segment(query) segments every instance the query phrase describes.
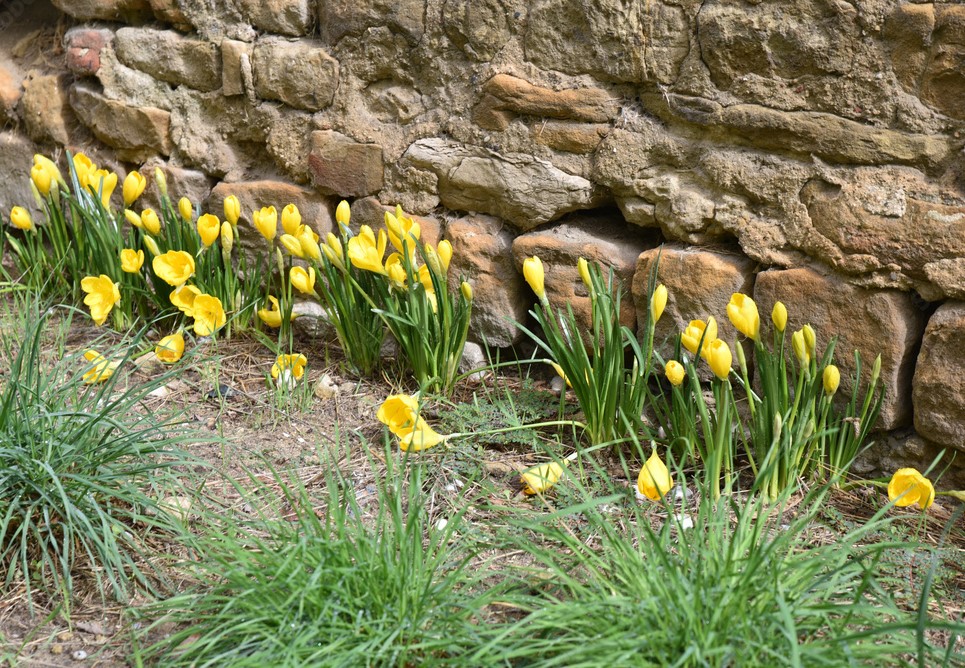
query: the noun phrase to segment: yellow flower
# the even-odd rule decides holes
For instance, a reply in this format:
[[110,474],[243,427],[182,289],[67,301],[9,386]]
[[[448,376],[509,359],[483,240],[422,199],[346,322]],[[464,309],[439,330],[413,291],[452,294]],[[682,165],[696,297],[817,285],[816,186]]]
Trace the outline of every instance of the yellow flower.
[[122,193],[125,206],[129,207],[135,201],[141,196],[146,186],[146,180],[137,170],[133,170],[125,176],[122,188]]
[[278,356],[276,361],[271,368],[271,375],[273,379],[284,381],[290,379],[298,380],[303,377],[307,363],[307,357],[303,354],[283,354]]
[[197,287],[190,285],[183,285],[172,291],[169,297],[171,303],[181,311],[188,317],[194,317],[194,300],[202,293]]
[[155,236],[160,232],[161,224],[156,212],[152,209],[146,209],[142,211],[140,218],[144,229],[150,234]]
[[154,170],[154,176],[158,191],[163,197],[167,197],[168,193],[167,186],[167,180],[164,172],[158,165]]
[[[281,218],[282,225],[284,232],[293,236],[299,236],[299,229],[301,225],[302,217],[296,205],[292,204],[288,204],[282,211]],[[270,207],[273,214],[274,212],[274,207]]]
[[416,251],[416,245],[421,235],[421,229],[418,223],[411,218],[404,216],[401,207],[397,206],[395,215],[389,212],[385,212],[384,218],[389,240],[400,253],[406,248],[411,258]]
[[230,195],[224,199],[223,204],[225,217],[233,226],[237,224],[241,211],[240,202],[237,196],[233,195]]
[[172,364],[180,360],[184,352],[185,346],[184,338],[181,332],[165,336],[160,340],[155,349],[155,354],[159,360],[165,363]]
[[96,351],[92,350],[87,350],[84,354],[85,359],[92,364],[91,368],[84,373],[82,377],[85,384],[95,384],[103,382],[109,379],[118,367],[119,363],[109,361]]
[[160,255],[160,250],[156,242],[153,238],[149,236],[145,236],[142,240],[144,244],[153,257]]
[[540,494],[548,490],[560,480],[564,471],[563,467],[560,463],[554,462],[539,465],[528,470],[521,475],[521,481],[523,485],[523,494],[530,495]]
[[666,465],[654,451],[645,463],[638,476],[637,487],[640,494],[654,501],[659,501],[674,485],[673,479]]
[[715,375],[722,380],[726,380],[730,374],[732,363],[732,354],[726,342],[721,339],[716,339],[709,344],[706,357],[708,364]]
[[144,250],[123,249],[120,253],[121,269],[127,273],[137,273],[142,267],[144,260]]
[[553,361],[549,361],[550,366],[553,368],[556,373],[565,383],[568,387],[572,388],[571,382],[559,364]]
[[96,325],[100,326],[105,322],[114,305],[119,303],[121,298],[117,283],[113,282],[109,276],[102,274],[98,277],[88,276],[81,281],[81,287],[87,294],[83,302],[90,307],[91,316]]
[[90,183],[92,173],[96,171],[96,168],[92,161],[84,153],[76,153],[73,157],[72,161],[77,180],[81,188],[86,191]]
[[665,367],[665,375],[672,385],[676,386],[680,386],[685,378],[686,373],[682,364],[675,360],[669,360]]
[[220,232],[221,224],[218,218],[211,214],[204,214],[197,219],[197,231],[205,247],[209,247],[218,239]]
[[810,358],[815,360],[816,356],[816,335],[814,329],[807,323],[802,329],[804,340],[809,352]]
[[710,317],[706,322],[699,320],[692,320],[681,336],[681,342],[688,351],[696,355],[702,337],[701,356],[705,357],[710,343],[717,338],[717,324],[714,318]]
[[787,324],[788,314],[786,306],[781,302],[779,301],[774,304],[771,315],[772,321],[779,332],[784,332]]
[[321,260],[321,250],[318,243],[318,235],[307,226],[301,226],[297,238],[301,248],[302,256],[307,259],[317,262]]
[[269,206],[253,212],[252,219],[254,225],[264,238],[270,242],[273,241],[277,233],[277,214],[274,206]]
[[234,229],[227,220],[221,224],[220,233],[220,238],[224,252],[230,254],[232,250],[234,241]]
[[415,427],[418,416],[419,404],[416,396],[404,394],[397,394],[388,396],[377,411],[377,419],[388,427],[391,432],[397,436],[401,437],[411,432]]
[[739,332],[756,341],[759,337],[760,323],[759,311],[753,299],[741,293],[733,293],[727,308],[727,314],[732,324]]
[[798,361],[801,366],[804,366],[810,363],[811,357],[809,349],[805,341],[805,336],[803,330],[798,330],[793,333],[791,338],[792,348]]
[[460,286],[461,293],[466,301],[471,302],[473,299],[473,289],[471,285],[467,282],[463,281]]
[[316,276],[314,268],[309,267],[307,270],[302,267],[296,266],[291,268],[290,273],[290,281],[292,286],[300,292],[307,295],[314,294],[314,288]]
[[400,437],[400,448],[404,451],[420,451],[428,449],[437,445],[445,441],[449,437],[436,433],[420,416],[416,421],[414,429],[407,434]]
[[338,268],[344,271],[345,267],[344,262],[344,255],[341,240],[329,231],[326,238],[326,244],[321,247],[323,252],[330,262]]
[[592,291],[592,282],[588,263],[583,257],[579,257],[577,264],[578,272],[582,281],[587,288]]
[[654,325],[658,322],[662,315],[665,309],[668,297],[668,290],[664,284],[657,285],[651,298],[650,307]]
[[402,262],[402,258],[401,254],[397,252],[393,252],[387,258],[385,264],[385,269],[388,277],[395,287],[401,288],[405,286],[407,279],[407,274]]
[[382,262],[387,242],[385,230],[379,230],[378,241],[369,226],[362,225],[359,234],[348,241],[347,255],[354,266],[360,269],[386,275],[387,273]]
[[189,252],[172,250],[155,257],[152,262],[153,269],[155,274],[170,285],[177,287],[187,282],[195,272],[195,264],[194,259]]
[[448,271],[453,253],[452,243],[447,240],[443,240],[437,245],[436,252],[439,259],[442,270],[442,273],[447,273]]
[[830,364],[823,370],[823,384],[826,394],[830,396],[836,393],[840,383],[840,371],[835,365]]
[[[63,184],[64,182],[61,172],[55,163],[45,156],[38,154],[33,155],[34,165],[31,171],[32,178],[33,178],[35,169],[44,172],[44,180],[47,184],[47,188],[48,192],[54,181]],[[33,180],[35,184],[44,195],[49,194],[43,191],[36,179]]]
[[280,238],[281,245],[293,256],[302,259],[306,259],[300,242],[298,238],[284,233]]
[[90,177],[91,181],[89,185],[91,189],[95,194],[99,192],[103,206],[108,209],[110,198],[117,185],[118,178],[117,174],[107,170],[101,169],[93,172]]
[[346,229],[350,223],[351,213],[351,209],[349,203],[345,200],[341,200],[336,209],[335,217],[338,224]]
[[14,206],[11,210],[10,217],[12,225],[19,229],[27,231],[31,230],[34,226],[29,212],[24,208],[20,206]]
[[544,271],[541,260],[537,256],[533,256],[523,261],[523,273],[525,279],[533,291],[542,303],[546,301]]
[[432,275],[428,265],[424,264],[418,268],[417,277],[427,293],[434,294],[435,288],[432,279]]
[[189,222],[193,219],[194,207],[190,199],[186,197],[183,197],[179,200],[178,205],[179,213],[184,221]]
[[271,306],[270,308],[262,308],[257,311],[258,316],[268,327],[277,328],[281,327],[282,321],[282,316],[278,299],[270,295],[267,298]]
[[206,294],[198,294],[193,303],[194,331],[200,336],[210,336],[226,324],[226,315],[221,302],[219,298]]
[[895,472],[888,486],[888,497],[899,507],[906,507],[918,503],[923,510],[927,510],[933,502],[935,497],[935,491],[932,483],[914,468],[902,468]]
[[41,195],[46,196],[49,194],[53,181],[51,172],[42,165],[35,163],[31,169],[31,178],[38,191]]
[[134,227],[139,229],[143,229],[143,224],[140,216],[135,212],[125,208],[124,213],[125,219]]

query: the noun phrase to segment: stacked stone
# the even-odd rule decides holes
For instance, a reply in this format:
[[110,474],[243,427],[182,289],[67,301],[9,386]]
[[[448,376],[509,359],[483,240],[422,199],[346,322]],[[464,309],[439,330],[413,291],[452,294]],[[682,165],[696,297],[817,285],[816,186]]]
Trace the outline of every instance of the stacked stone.
[[[788,304],[793,328],[810,322],[824,341],[838,334],[837,358],[846,376],[858,349],[867,367],[880,351],[887,394],[880,424],[896,447],[877,449],[883,467],[901,460],[921,466],[941,447],[965,452],[965,353],[956,344],[965,328],[965,6],[941,2],[790,0],[740,3],[723,0],[177,0],[53,0],[77,24],[64,35],[65,71],[18,72],[0,61],[0,119],[18,123],[39,146],[107,147],[121,164],[162,166],[175,190],[217,212],[225,192],[239,194],[245,216],[259,206],[295,202],[319,232],[328,231],[337,199],[353,198],[353,220],[378,225],[384,207],[398,203],[419,216],[432,237],[450,239],[457,250],[452,270],[468,277],[477,295],[472,336],[496,346],[512,346],[533,299],[518,273],[524,257],[536,254],[547,264],[547,294],[587,318],[588,304],[574,267],[580,256],[611,266],[626,291],[622,319],[629,327],[645,315],[645,289],[650,267],[662,247],[660,277],[672,294],[660,335],[697,317],[716,316],[731,339],[723,308],[735,290],[753,295],[765,314],[776,299]],[[12,130],[0,134],[0,165],[9,174],[25,174],[34,145]]]

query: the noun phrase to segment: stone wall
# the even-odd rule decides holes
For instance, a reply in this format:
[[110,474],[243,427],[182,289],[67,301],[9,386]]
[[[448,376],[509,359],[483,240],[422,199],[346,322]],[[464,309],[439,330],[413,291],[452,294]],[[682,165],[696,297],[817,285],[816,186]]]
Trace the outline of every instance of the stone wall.
[[[296,201],[319,232],[329,229],[335,201],[350,197],[356,220],[378,223],[383,205],[401,204],[457,247],[455,267],[474,283],[477,300],[474,336],[504,347],[518,339],[510,320],[523,318],[533,298],[518,274],[523,257],[538,253],[548,265],[547,286],[552,299],[587,309],[574,264],[579,255],[611,265],[628,288],[624,321],[632,326],[639,315],[647,269],[664,243],[661,278],[672,289],[665,327],[713,312],[721,320],[731,291],[748,291],[766,312],[777,298],[788,304],[793,328],[811,322],[823,339],[839,333],[838,357],[846,371],[855,347],[868,363],[881,351],[887,394],[881,427],[890,431],[876,455],[884,467],[900,460],[920,465],[943,446],[962,451],[956,468],[965,460],[965,224],[965,6],[955,3],[890,0],[147,0],[52,0],[65,16],[52,36],[56,14],[40,0],[20,0],[51,37],[38,58],[7,44],[0,62],[0,165],[21,182],[33,149],[81,148],[124,170],[145,164],[166,169],[173,190],[218,211],[224,193],[243,194],[246,216],[256,206]],[[10,182],[0,196],[28,199]]]

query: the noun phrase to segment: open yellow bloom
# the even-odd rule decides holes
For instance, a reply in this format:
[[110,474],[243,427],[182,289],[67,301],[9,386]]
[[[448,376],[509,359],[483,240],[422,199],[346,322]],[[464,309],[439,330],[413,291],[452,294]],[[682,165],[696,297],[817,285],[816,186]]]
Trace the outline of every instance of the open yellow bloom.
[[237,225],[241,210],[240,202],[237,196],[233,195],[230,195],[224,199],[223,204],[225,218],[233,225]]
[[[282,211],[281,218],[282,226],[285,232],[294,236],[299,236],[299,229],[301,226],[302,217],[296,205],[292,204],[288,204]],[[274,211],[273,206],[271,211]]]
[[523,493],[527,495],[533,495],[540,494],[548,490],[560,480],[564,472],[563,466],[557,462],[550,462],[533,467],[523,473],[520,478],[523,485]]
[[125,206],[128,207],[141,196],[146,186],[146,180],[137,170],[133,170],[125,176],[122,188],[122,193]]
[[923,510],[927,510],[934,501],[935,491],[932,483],[914,468],[902,468],[895,472],[887,488],[889,499],[899,507],[906,507],[918,503]]
[[200,336],[210,336],[226,324],[226,315],[221,302],[217,297],[201,293],[193,301],[194,332]]
[[524,278],[541,302],[546,302],[544,269],[541,261],[536,255],[523,260],[523,270]]
[[825,392],[830,396],[836,393],[840,383],[840,370],[834,365],[830,364],[824,368],[822,380]]
[[386,275],[388,275],[382,263],[387,241],[385,230],[379,230],[378,241],[371,228],[363,224],[359,234],[348,241],[347,255],[354,266],[360,269]]
[[212,214],[204,214],[197,219],[197,231],[205,247],[209,247],[218,239],[220,234],[221,224],[218,218]]
[[416,419],[416,423],[412,431],[405,435],[400,437],[400,448],[404,451],[420,451],[428,449],[437,445],[447,440],[448,436],[442,435],[436,432],[420,417]]
[[307,295],[313,295],[316,276],[314,268],[309,267],[307,270],[302,267],[296,266],[291,268],[290,273],[290,281],[292,286],[300,292]]
[[109,207],[110,198],[117,185],[118,177],[116,173],[101,169],[93,172],[90,177],[89,187],[95,194],[100,193],[102,203],[105,208]]
[[732,365],[732,354],[729,347],[726,342],[721,339],[716,339],[709,344],[706,357],[708,364],[715,375],[722,380],[726,380],[730,373]]
[[41,164],[35,163],[31,169],[31,179],[40,194],[46,196],[49,194],[53,181],[52,173]]
[[282,321],[282,315],[278,299],[270,295],[267,298],[270,304],[270,308],[262,308],[257,311],[258,316],[268,327],[277,328],[281,327]]
[[83,302],[90,307],[91,316],[97,326],[103,325],[115,304],[120,303],[121,296],[117,284],[113,282],[109,276],[102,274],[98,277],[88,276],[81,281],[81,287],[87,294]]
[[701,356],[706,357],[709,344],[717,338],[718,327],[716,321],[713,317],[709,317],[706,323],[700,320],[692,320],[681,336],[681,342],[688,351],[696,355],[702,338],[703,342],[701,348]]
[[155,354],[159,360],[165,363],[172,364],[180,360],[184,352],[185,346],[184,338],[181,332],[178,332],[164,337],[160,340],[155,349]]
[[282,379],[291,378],[297,381],[303,377],[307,363],[307,357],[303,354],[283,354],[278,356],[271,369],[272,378],[277,380]]
[[787,324],[788,314],[786,306],[781,302],[779,301],[774,304],[771,315],[772,321],[779,332],[784,332]]
[[155,274],[170,285],[177,287],[187,282],[195,272],[195,264],[194,259],[189,252],[171,250],[154,258],[152,262],[153,269]]
[[194,317],[194,300],[202,293],[197,287],[190,285],[182,285],[172,292],[169,297],[171,303],[181,311],[188,317]]
[[184,221],[189,222],[193,219],[194,206],[188,197],[182,197],[178,203],[178,209],[181,216]]
[[16,228],[27,231],[32,230],[34,226],[30,214],[24,207],[18,206],[14,206],[11,210],[10,216],[11,224]]
[[654,325],[659,321],[665,309],[668,298],[668,290],[664,284],[657,285],[651,298],[650,307]]
[[686,374],[685,369],[681,363],[675,360],[669,360],[665,367],[665,375],[672,385],[677,386],[681,386]]
[[674,485],[673,478],[663,460],[654,451],[645,463],[638,476],[637,487],[640,494],[654,501],[659,501]]
[[140,218],[144,229],[150,234],[155,236],[159,234],[161,227],[160,220],[156,212],[152,209],[146,209],[142,211]]
[[759,311],[753,299],[741,293],[734,293],[727,307],[727,314],[732,324],[739,332],[756,341],[759,337],[760,323]]
[[277,233],[277,214],[274,206],[269,206],[253,212],[252,217],[252,222],[256,228],[267,241],[273,241]]
[[96,351],[92,350],[87,350],[84,354],[85,359],[92,364],[91,368],[84,373],[82,377],[84,383],[89,385],[103,382],[109,379],[118,367],[120,363],[109,361]]
[[397,394],[388,396],[377,411],[377,419],[388,427],[391,432],[397,436],[401,437],[411,432],[415,427],[418,416],[419,404],[416,396],[404,394]]
[[145,256],[143,250],[122,249],[120,253],[121,269],[127,273],[137,273],[141,268],[143,264]]

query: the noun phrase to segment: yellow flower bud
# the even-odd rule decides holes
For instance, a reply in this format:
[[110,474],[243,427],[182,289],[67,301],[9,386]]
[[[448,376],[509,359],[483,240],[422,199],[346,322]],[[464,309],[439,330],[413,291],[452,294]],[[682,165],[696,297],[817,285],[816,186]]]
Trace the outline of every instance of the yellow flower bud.
[[125,206],[129,206],[141,196],[146,186],[146,180],[138,171],[134,170],[127,174],[124,180],[122,188],[122,193]]
[[49,170],[45,168],[42,164],[34,164],[31,169],[31,178],[39,193],[46,197],[49,194],[52,182],[52,175]]
[[197,225],[197,230],[204,246],[209,247],[218,239],[221,227],[221,223],[215,215],[211,214],[204,214],[198,218]]
[[159,191],[162,196],[166,197],[168,193],[167,188],[167,183],[165,174],[160,167],[155,167],[154,175],[157,186]]
[[473,290],[471,285],[467,282],[463,281],[460,286],[461,292],[466,301],[471,302],[473,299]]
[[816,357],[816,335],[814,329],[807,323],[802,329],[804,341],[808,348],[810,354],[810,358],[813,359]]
[[757,306],[753,299],[741,293],[734,293],[727,307],[727,314],[732,324],[739,332],[756,341],[759,336],[760,320]]
[[732,355],[729,346],[721,339],[715,339],[708,346],[706,359],[711,369],[716,376],[722,380],[726,380],[730,374],[732,363]]
[[673,479],[665,463],[654,451],[642,468],[638,477],[637,488],[640,494],[653,501],[659,501],[674,485]]
[[153,257],[160,255],[160,250],[155,240],[151,236],[147,236],[142,239],[145,246],[146,246]]
[[810,351],[806,343],[803,330],[798,330],[793,333],[791,338],[792,348],[799,363],[802,367],[810,363],[811,358]]
[[156,235],[160,232],[161,224],[159,219],[155,211],[151,209],[145,209],[141,214],[141,221],[144,229],[151,235]]
[[125,219],[134,227],[139,229],[143,229],[143,224],[140,216],[135,212],[125,208],[124,213]]
[[[273,241],[277,233],[277,214],[274,206],[269,206],[253,212],[252,219],[253,224],[266,240],[270,242]],[[287,234],[294,236],[290,233]]]
[[317,235],[308,226],[301,226],[300,233],[297,238],[301,247],[303,258],[317,262],[321,260],[321,251],[317,239]]
[[774,304],[771,315],[772,321],[779,332],[784,332],[787,324],[788,314],[786,307],[782,302],[779,301]]
[[314,268],[309,267],[307,270],[302,267],[296,266],[291,268],[290,273],[290,281],[292,286],[303,294],[310,295],[314,294],[314,288],[316,277]]
[[137,273],[143,264],[145,255],[143,250],[123,249],[120,253],[120,258],[122,271],[129,273]]
[[[299,228],[301,225],[302,217],[296,205],[292,204],[288,204],[282,211],[281,217],[282,227],[286,233],[295,236],[299,236]],[[271,211],[274,211],[273,206]]]
[[823,374],[823,384],[826,394],[830,396],[836,393],[840,383],[840,370],[834,365],[829,365],[825,367]]
[[521,481],[523,485],[523,493],[529,496],[545,493],[560,480],[564,472],[563,466],[556,462],[551,462],[534,467],[528,470],[521,475]]
[[591,277],[589,270],[588,262],[583,257],[579,257],[577,264],[578,272],[584,285],[592,292],[593,289]]
[[700,353],[702,357],[706,357],[710,343],[717,338],[718,327],[715,319],[711,316],[706,323],[700,320],[692,320],[681,336],[681,342],[687,350],[693,354],[697,354],[698,345],[702,345],[701,346]]
[[349,203],[345,200],[341,200],[336,209],[335,217],[338,224],[343,227],[348,227],[351,217],[351,209]]
[[544,269],[541,260],[536,256],[532,256],[523,261],[523,273],[525,279],[533,291],[541,302],[546,302]]
[[668,291],[665,285],[658,283],[651,298],[650,307],[654,325],[659,321],[665,309],[668,298]]
[[451,244],[447,239],[439,242],[436,250],[441,266],[443,273],[447,273],[449,268],[451,259],[453,254],[453,249]]
[[298,238],[288,234],[283,234],[280,238],[280,243],[291,255],[305,260],[306,258],[303,252],[302,246]]
[[672,385],[676,386],[680,386],[685,378],[686,373],[682,364],[675,360],[671,360],[667,362],[665,369],[665,375]]
[[227,220],[221,224],[220,235],[223,251],[229,255],[232,251],[234,240],[234,229]]
[[25,208],[18,206],[14,206],[11,210],[10,217],[12,225],[17,228],[25,231],[33,229],[34,226],[30,214]]
[[182,197],[179,201],[178,206],[179,212],[183,220],[190,222],[193,217],[194,208],[192,202],[186,197]]
[[240,216],[241,209],[238,197],[234,195],[230,195],[224,199],[223,204],[225,217],[232,225],[236,225]]

